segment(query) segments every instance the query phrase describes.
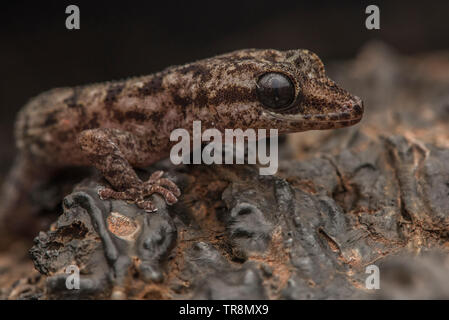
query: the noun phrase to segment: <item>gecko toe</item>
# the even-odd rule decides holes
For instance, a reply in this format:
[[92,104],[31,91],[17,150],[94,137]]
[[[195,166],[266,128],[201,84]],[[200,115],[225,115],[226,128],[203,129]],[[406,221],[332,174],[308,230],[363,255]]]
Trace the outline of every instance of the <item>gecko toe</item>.
[[163,187],[164,186],[153,184],[155,185],[147,185],[144,190],[144,197],[149,196],[155,193],[160,194],[165,200],[167,204],[171,205],[177,202],[178,200],[174,193],[168,189]]
[[181,191],[175,183],[169,179],[162,177],[164,173],[163,171],[155,171],[150,177],[144,184],[144,192],[145,196],[150,195],[153,193],[159,193],[164,197],[168,204],[172,204],[177,202],[177,197],[181,196]]
[[174,196],[179,197],[181,194],[181,192],[177,185],[172,181],[168,179],[164,178],[160,178],[158,182],[159,182],[158,184],[166,188],[171,191],[174,195]]
[[99,189],[97,193],[98,193],[99,198],[104,201],[105,200],[109,199],[115,191],[111,189],[103,187]]
[[164,171],[160,170],[153,172],[148,180],[148,184],[149,183],[153,184],[154,183],[162,177],[164,173]]

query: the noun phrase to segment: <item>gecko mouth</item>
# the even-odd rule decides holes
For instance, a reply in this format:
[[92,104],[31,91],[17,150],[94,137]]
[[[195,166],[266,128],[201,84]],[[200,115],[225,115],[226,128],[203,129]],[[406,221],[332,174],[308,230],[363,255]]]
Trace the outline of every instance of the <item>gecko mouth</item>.
[[284,121],[297,122],[304,122],[321,124],[328,123],[336,123],[344,124],[342,123],[353,124],[359,122],[362,118],[364,111],[363,101],[359,97],[355,96],[343,106],[338,108],[341,112],[333,112],[317,114],[287,113],[278,113],[272,110],[266,109],[265,112],[274,118],[279,119]]
[[275,118],[286,121],[300,122],[304,121],[311,122],[319,122],[317,123],[324,122],[352,122],[357,123],[362,119],[362,115],[354,116],[347,112],[339,113],[317,114],[304,114],[306,115],[300,114],[280,114],[266,109],[266,113]]

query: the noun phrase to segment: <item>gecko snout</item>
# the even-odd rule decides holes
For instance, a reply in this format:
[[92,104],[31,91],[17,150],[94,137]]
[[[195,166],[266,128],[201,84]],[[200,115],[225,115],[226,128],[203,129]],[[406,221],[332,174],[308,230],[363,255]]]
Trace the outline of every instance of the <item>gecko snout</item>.
[[361,119],[364,111],[364,105],[362,99],[357,96],[353,96],[347,103],[345,103],[340,113],[343,118],[348,119],[357,120]]
[[357,96],[354,96],[350,106],[349,107],[349,108],[352,112],[355,118],[361,118],[363,114],[364,110],[364,104],[362,99]]

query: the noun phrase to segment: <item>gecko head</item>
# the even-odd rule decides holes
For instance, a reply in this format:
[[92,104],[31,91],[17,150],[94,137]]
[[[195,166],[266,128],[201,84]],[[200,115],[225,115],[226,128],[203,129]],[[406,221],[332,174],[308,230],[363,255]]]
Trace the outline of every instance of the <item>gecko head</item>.
[[246,101],[236,101],[233,110],[243,120],[250,118],[249,113],[258,117],[252,117],[249,126],[256,127],[275,128],[282,132],[291,132],[318,129],[338,128],[355,124],[361,120],[363,113],[363,103],[360,98],[349,93],[326,76],[323,63],[317,55],[307,50],[292,50],[286,51],[249,49],[235,52],[224,56],[230,64],[228,70],[233,75],[232,82],[235,97],[237,92],[247,93]]
[[363,113],[363,101],[342,88],[326,76],[323,63],[317,55],[307,50],[291,50],[284,52],[279,52],[278,60],[265,71],[257,76],[255,85],[258,101],[264,110],[260,116],[280,120],[284,123],[284,127],[278,128],[282,131],[296,131],[295,128],[314,129],[325,129],[343,127],[355,124],[361,120]]

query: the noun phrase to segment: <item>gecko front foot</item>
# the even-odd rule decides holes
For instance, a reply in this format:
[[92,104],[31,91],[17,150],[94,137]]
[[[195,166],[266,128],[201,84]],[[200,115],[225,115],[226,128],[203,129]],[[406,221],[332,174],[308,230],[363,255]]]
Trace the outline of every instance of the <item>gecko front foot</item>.
[[160,194],[165,200],[167,204],[171,205],[177,202],[181,192],[174,182],[168,179],[162,177],[164,173],[163,171],[155,171],[146,182],[142,182],[140,185],[134,186],[124,191],[118,191],[108,188],[101,188],[98,193],[102,200],[108,199],[125,200],[131,201],[141,208],[148,212],[153,212],[158,210],[151,201],[144,199],[155,193]]

